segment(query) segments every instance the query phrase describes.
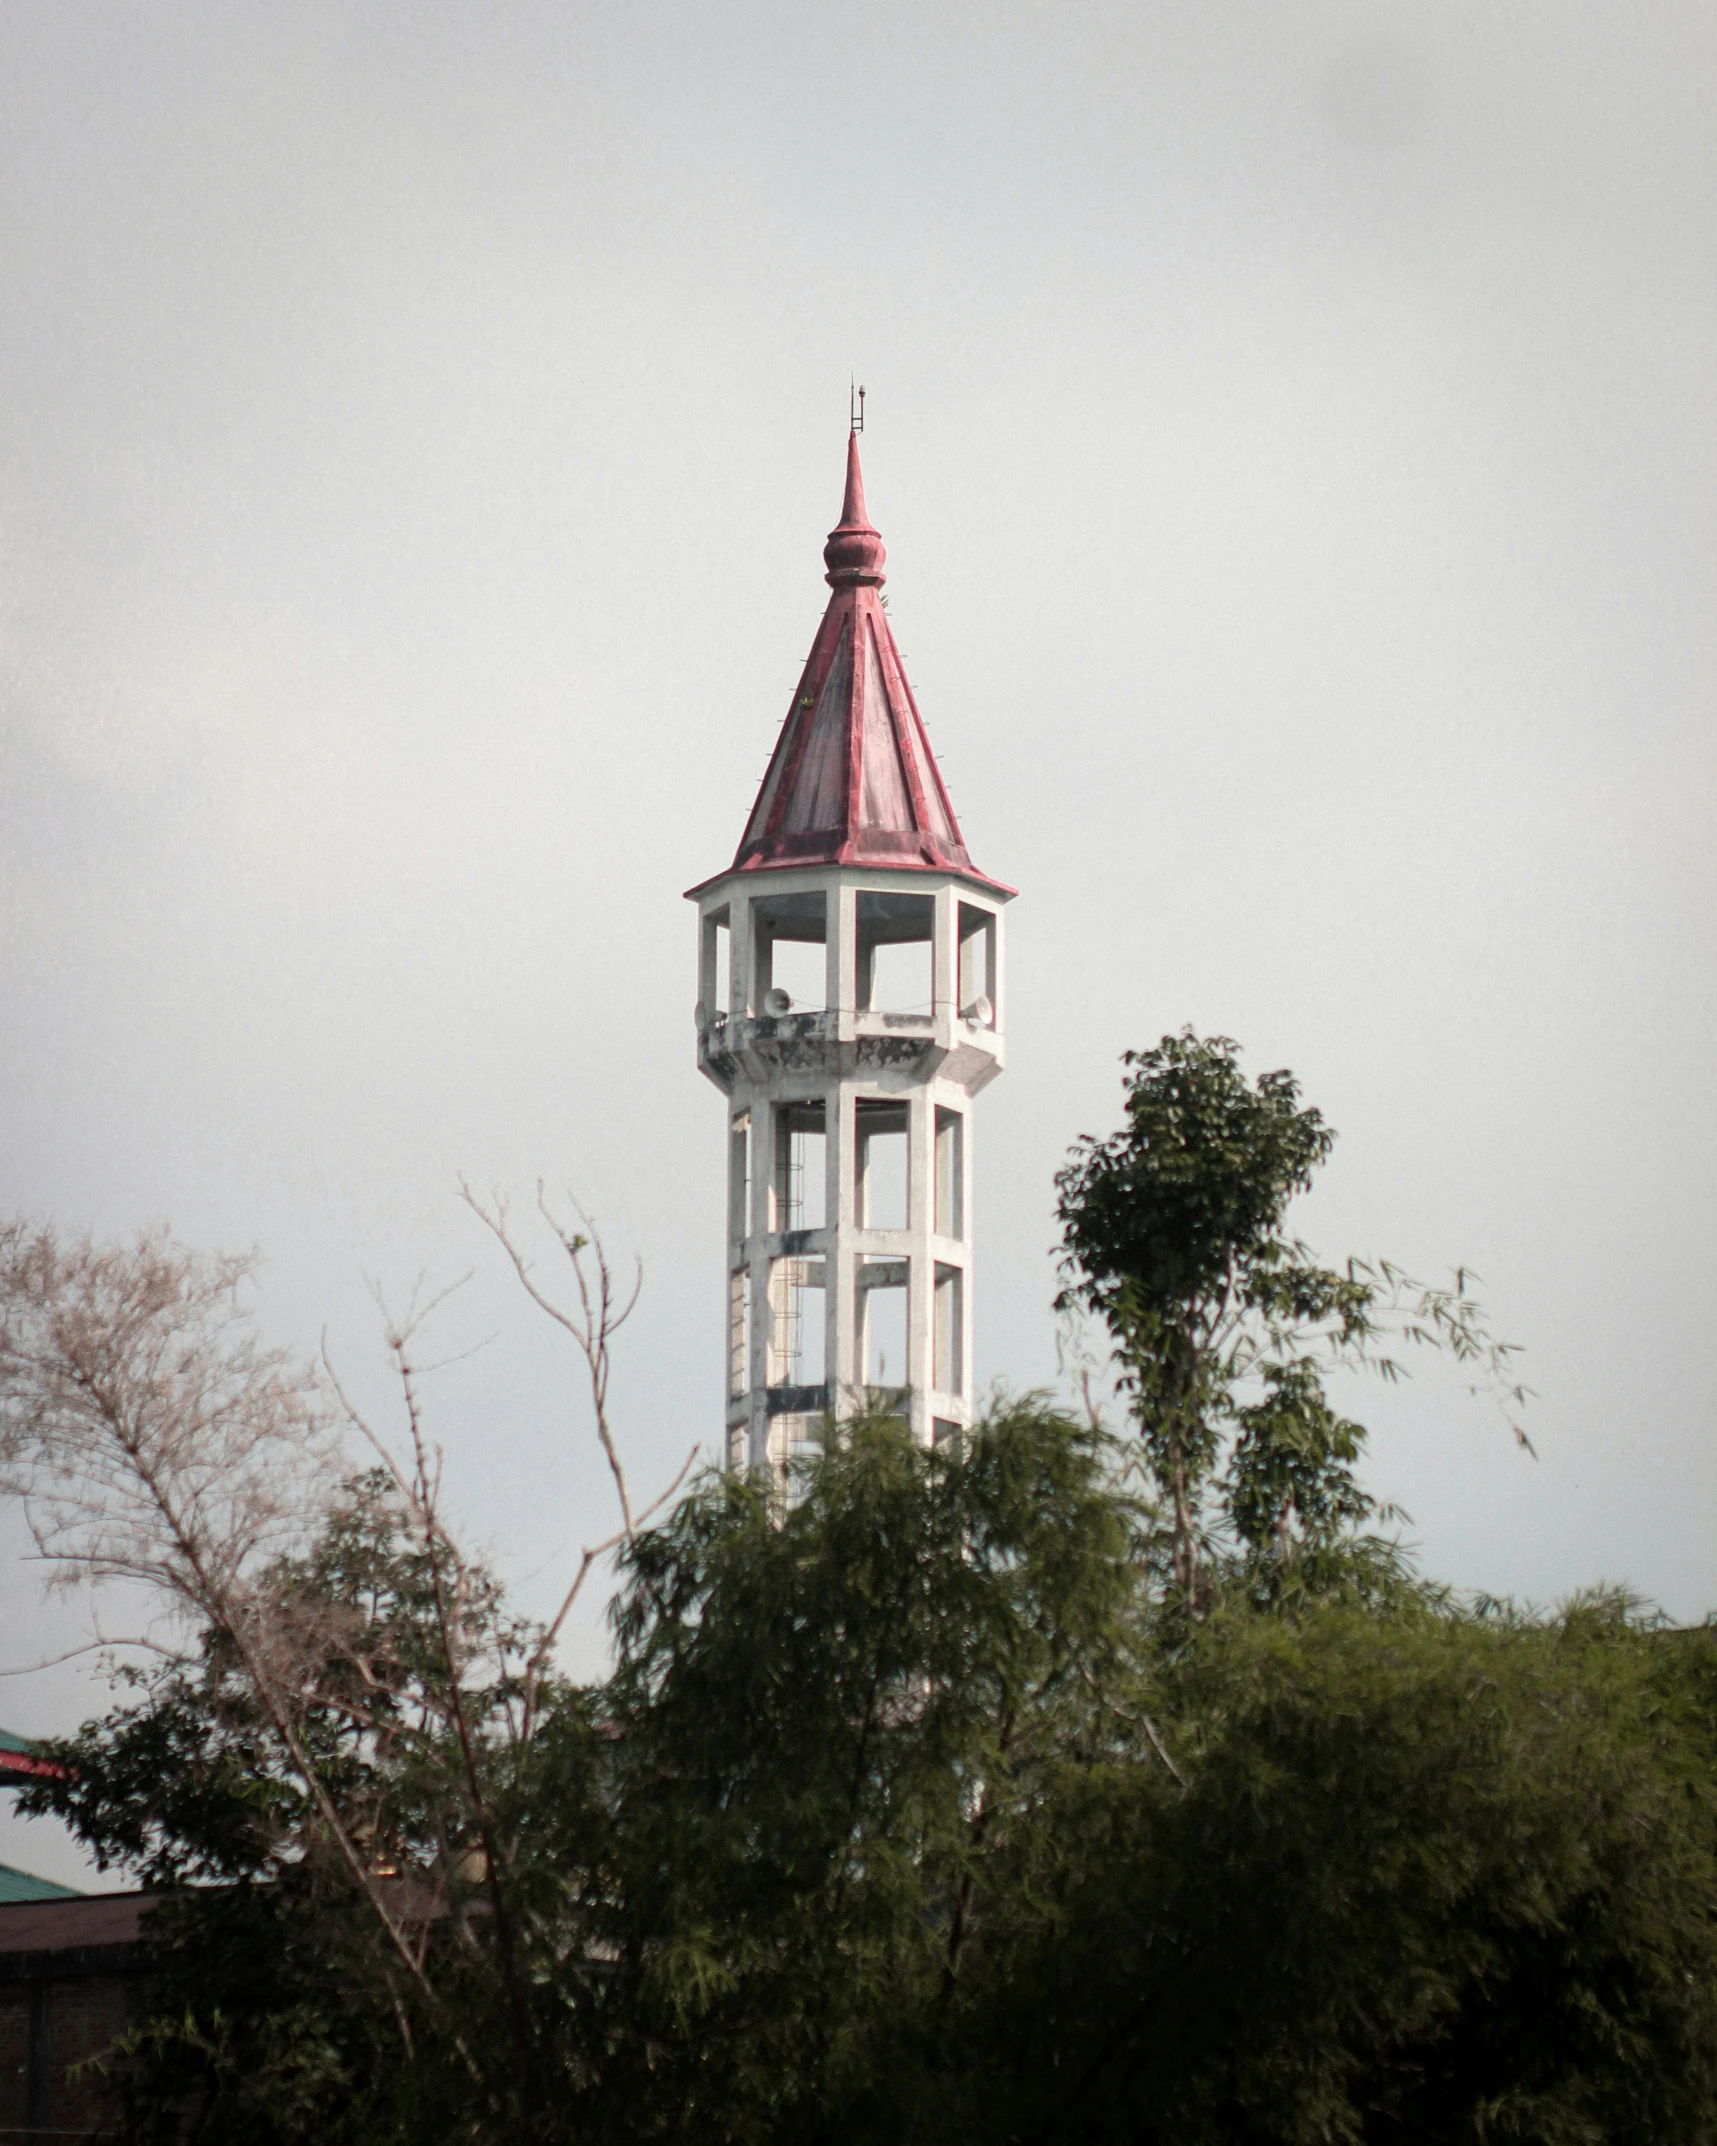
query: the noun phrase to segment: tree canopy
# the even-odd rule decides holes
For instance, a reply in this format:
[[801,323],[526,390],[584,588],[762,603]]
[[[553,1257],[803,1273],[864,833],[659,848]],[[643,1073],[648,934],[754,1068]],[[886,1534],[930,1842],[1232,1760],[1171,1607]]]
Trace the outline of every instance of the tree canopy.
[[[1389,1365],[1393,1345],[1435,1343],[1518,1396],[1465,1282],[1431,1292],[1382,1265],[1323,1267],[1285,1225],[1331,1137],[1285,1073],[1247,1082],[1232,1044],[1179,1037],[1128,1063],[1126,1124],[1078,1147],[1062,1177],[1066,1300],[1104,1319],[1119,1357],[1126,1424],[1030,1395],[996,1401],[960,1444],[920,1450],[887,1408],[850,1414],[788,1480],[711,1472],[640,1515],[623,1499],[610,1672],[579,1685],[444,1521],[416,1400],[408,1327],[395,1331],[410,1443],[302,1508],[254,1487],[279,1439],[325,1457],[330,1422],[312,1393],[222,1324],[230,1277],[151,1242],[132,1255],[14,1235],[0,1267],[0,1459],[49,1502],[47,1542],[160,1577],[180,1635],[25,1798],[66,1818],[106,1865],[161,1889],[149,2008],[111,2064],[133,2141],[687,2141],[689,2146],[1074,2141],[1283,2146],[1354,2142],[1717,2143],[1717,1633],[1668,1630],[1620,1596],[1537,1615],[1465,1600],[1416,1574],[1356,1474],[1364,1431],[1323,1390],[1332,1364]],[[566,1231],[605,1450],[610,1278],[584,1232]],[[221,1398],[226,1502],[166,1422],[175,1395]],[[201,1547],[223,1511],[252,1516],[225,1565]],[[102,1486],[136,1492],[116,1535]]]
[[1461,1269],[1447,1288],[1423,1285],[1386,1260],[1326,1265],[1286,1229],[1287,1207],[1329,1157],[1335,1137],[1285,1069],[1246,1078],[1235,1042],[1183,1032],[1142,1053],[1125,1053],[1125,1123],[1108,1138],[1081,1137],[1056,1180],[1063,1233],[1060,1310],[1094,1312],[1104,1321],[1163,1519],[1156,1540],[1184,1609],[1200,1608],[1212,1559],[1237,1552],[1265,1593],[1305,1583],[1385,1584],[1398,1563],[1385,1540],[1355,1530],[1384,1513],[1358,1480],[1365,1428],[1332,1404],[1325,1381],[1333,1370],[1362,1368],[1394,1380],[1407,1348],[1446,1350],[1514,1416],[1526,1395],[1510,1367],[1514,1349],[1495,1340]]
[[[1139,1550],[1143,1516],[1109,1438],[1034,1403],[986,1419],[963,1459],[915,1448],[892,1419],[855,1422],[784,1513],[768,1485],[709,1477],[627,1552],[613,1676],[589,1690],[554,1682],[528,1749],[507,1738],[497,1711],[475,1723],[496,1889],[476,1862],[466,1770],[426,1691],[441,1674],[421,1564],[369,1487],[296,1582],[356,1620],[329,1659],[319,1763],[352,1831],[369,1843],[423,1968],[407,1975],[347,1881],[287,1752],[211,1657],[197,1674],[166,1673],[62,1750],[77,1778],[30,1792],[143,1876],[219,1881],[170,1895],[166,1973],[126,2074],[137,2137],[168,2137],[188,2106],[203,2138],[769,2140],[1381,2140],[1690,2141],[1717,2136],[1717,1827],[1711,1802],[1717,1653],[1711,1634],[1658,1631],[1604,1600],[1540,1621],[1463,1609],[1431,1589],[1401,1589],[1386,1609],[1334,1595],[1264,1612],[1242,1594],[1169,1633]],[[361,1659],[389,1686],[386,1729],[356,1734],[339,1689]]]

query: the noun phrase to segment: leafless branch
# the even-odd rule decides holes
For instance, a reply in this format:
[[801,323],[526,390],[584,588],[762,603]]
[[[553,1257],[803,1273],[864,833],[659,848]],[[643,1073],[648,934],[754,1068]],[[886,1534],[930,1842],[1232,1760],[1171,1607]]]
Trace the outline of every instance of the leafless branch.
[[184,1630],[218,1632],[242,1664],[258,1701],[305,1786],[328,1837],[426,2001],[440,2003],[419,1958],[335,1805],[295,1715],[294,1622],[282,1616],[269,1577],[310,1543],[337,1493],[340,1450],[314,1375],[260,1344],[239,1294],[255,1271],[252,1257],[197,1258],[154,1230],[130,1246],[101,1246],[20,1221],[0,1226],[0,1489],[22,1499],[41,1550],[67,1579],[126,1580],[150,1587]]
[[[582,1550],[579,1566],[569,1589],[533,1651],[526,1668],[524,1702],[525,1735],[534,1719],[535,1701],[544,1669],[561,1631],[582,1590],[591,1570],[603,1557],[631,1538],[623,1527],[602,1542]],[[695,1444],[673,1480],[636,1518],[638,1526],[648,1522],[659,1511],[665,1508],[683,1485],[697,1459],[698,1449]]]
[[0,1677],[16,1677],[32,1675],[92,1653],[110,1652],[116,1649],[130,1649],[168,1653],[159,1643],[143,1637],[122,1637],[110,1638],[98,1637],[34,1663],[24,1665],[0,1666]]
[[[574,1340],[584,1361],[597,1436],[619,1500],[620,1528],[582,1553],[572,1583],[547,1628],[522,1637],[494,1614],[494,1582],[462,1552],[443,1515],[444,1460],[425,1419],[420,1331],[460,1285],[431,1294],[420,1281],[400,1317],[376,1291],[404,1420],[393,1433],[372,1420],[341,1381],[324,1338],[319,1369],[262,1347],[243,1299],[254,1261],[197,1258],[158,1232],[108,1248],[21,1223],[0,1227],[0,1492],[19,1495],[42,1556],[62,1579],[140,1584],[168,1616],[161,1640],[95,1640],[56,1659],[119,1645],[152,1646],[183,1670],[208,1659],[209,1639],[299,1782],[315,1819],[292,1849],[329,1853],[370,1907],[384,1944],[382,1972],[398,1995],[408,1983],[441,2018],[472,2077],[481,2071],[428,1974],[425,1898],[466,1938],[461,1890],[426,1871],[406,1888],[393,1874],[380,1792],[335,1787],[323,1740],[375,1754],[413,1744],[452,1761],[428,1839],[436,1873],[480,1842],[494,1955],[511,1994],[519,1995],[491,1780],[496,1749],[527,1745],[537,1725],[551,1655],[592,1570],[676,1497],[697,1458],[695,1446],[670,1485],[640,1511],[634,1507],[610,1414],[613,1338],[638,1303],[642,1269],[623,1290],[583,1209],[578,1230],[559,1222],[539,1185],[538,1209],[572,1268],[576,1303],[563,1304],[537,1280],[500,1199],[488,1210],[462,1185],[465,1201],[503,1245],[530,1299]],[[428,1602],[395,1627],[397,1607],[322,1589],[316,1577],[333,1523],[379,1493],[349,1474],[343,1432],[363,1440],[384,1471],[385,1529],[402,1528]],[[432,1644],[430,1672],[414,1666],[413,1630]]]
[[596,1432],[614,1481],[621,1512],[623,1538],[629,1541],[637,1531],[626,1478],[607,1408],[613,1337],[635,1309],[642,1289],[642,1261],[637,1262],[633,1284],[623,1303],[619,1298],[612,1269],[594,1222],[575,1200],[572,1204],[584,1228],[572,1231],[551,1210],[542,1181],[538,1182],[536,1206],[571,1264],[579,1299],[578,1313],[569,1312],[539,1285],[532,1265],[513,1230],[506,1197],[496,1192],[491,1209],[478,1200],[467,1181],[460,1179],[460,1195],[467,1206],[499,1242],[531,1300],[570,1336],[585,1362]]

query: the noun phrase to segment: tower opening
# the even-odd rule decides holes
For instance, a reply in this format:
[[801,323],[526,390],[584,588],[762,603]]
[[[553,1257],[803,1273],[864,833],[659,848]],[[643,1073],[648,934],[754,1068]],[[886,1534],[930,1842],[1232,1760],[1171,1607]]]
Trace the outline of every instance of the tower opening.
[[822,1407],[821,1399],[811,1403],[800,1398],[806,1389],[821,1388],[825,1383],[825,1262],[798,1257],[786,1257],[771,1261],[769,1286],[772,1327],[768,1387],[791,1390],[800,1412]]
[[934,946],[934,899],[928,895],[860,890],[856,904],[857,947],[856,1008],[859,1012],[930,1017],[934,1010],[933,950]]
[[910,1227],[909,1169],[909,1104],[891,1099],[859,1097],[854,1104],[855,1154],[854,1223],[859,1230],[904,1230]]
[[742,1265],[729,1273],[729,1323],[728,1340],[729,1362],[729,1400],[738,1400],[746,1394],[751,1384],[749,1358],[750,1295],[748,1270]]
[[962,1015],[985,1027],[994,1027],[997,975],[995,952],[997,920],[992,912],[962,902],[959,907],[959,950],[958,1003]]
[[827,1173],[826,1108],[822,1099],[779,1105],[775,1112],[775,1227],[782,1232],[817,1230],[825,1226]]
[[964,1116],[959,1110],[939,1106],[936,1111],[935,1184],[935,1230],[940,1236],[956,1239],[964,1237]]
[[729,1400],[743,1398],[751,1386],[750,1357],[750,1281],[745,1249],[749,1226],[750,1200],[750,1112],[735,1113],[730,1122],[728,1170],[728,1235],[729,1281],[728,1328]]
[[750,1113],[746,1112],[733,1116],[730,1126],[728,1188],[728,1235],[735,1257],[749,1230],[750,1190]]
[[702,921],[699,1004],[702,1015],[707,1021],[724,1017],[732,1010],[732,950],[729,909],[723,907],[706,913]]
[[938,1263],[935,1270],[932,1385],[937,1392],[958,1395],[963,1391],[964,1328],[964,1279],[960,1267]]
[[769,995],[777,990],[786,994],[791,1012],[822,1011],[827,1005],[827,897],[822,891],[770,895],[753,903],[752,1012],[764,1017],[777,1011]]
[[857,1264],[857,1357],[860,1383],[872,1400],[898,1401],[912,1383],[909,1342],[909,1260],[865,1255]]

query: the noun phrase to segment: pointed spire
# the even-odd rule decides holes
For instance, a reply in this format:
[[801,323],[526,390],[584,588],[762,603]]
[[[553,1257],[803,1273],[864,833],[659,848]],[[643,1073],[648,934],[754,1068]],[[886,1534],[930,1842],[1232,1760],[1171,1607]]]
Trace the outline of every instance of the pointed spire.
[[912,695],[881,599],[884,545],[866,510],[856,435],[849,435],[843,516],[825,545],[826,578],[833,591],[732,866],[742,871],[842,864],[958,873],[1006,895],[1014,891],[978,872],[971,863]]
[[865,506],[862,469],[858,446],[858,433],[854,430],[849,432],[846,481],[841,522],[842,527],[870,528]]
[[824,551],[827,581],[834,588],[858,585],[881,586],[885,578],[881,570],[886,555],[881,537],[867,517],[857,433],[849,433],[846,480],[841,520],[828,539]]

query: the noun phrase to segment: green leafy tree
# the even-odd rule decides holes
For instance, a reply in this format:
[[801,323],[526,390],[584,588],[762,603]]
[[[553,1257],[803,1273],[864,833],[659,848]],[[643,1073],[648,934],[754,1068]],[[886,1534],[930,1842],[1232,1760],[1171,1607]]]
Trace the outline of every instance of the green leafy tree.
[[[430,1993],[393,1967],[277,1747],[215,1675],[178,1679],[64,1749],[79,1779],[36,1789],[125,1867],[225,1880],[172,1895],[160,2006],[133,2044],[132,2138],[169,2138],[189,2110],[203,2140],[848,2142],[1104,2140],[1244,2142],[1530,2140],[1553,2146],[1717,2140],[1717,1647],[1710,1632],[1661,1632],[1604,1602],[1546,1621],[1470,1612],[1433,1590],[1220,1604],[1189,1626],[1162,1611],[1123,1457],[1099,1431],[1026,1403],[978,1424],[965,1461],[914,1447],[897,1421],[861,1420],[814,1465],[785,1514],[769,1486],[712,1476],[628,1547],[612,1678],[546,1692],[528,1755],[496,1738],[491,1803],[524,2003],[520,2026],[481,1886],[449,1865],[443,1807],[463,1758],[403,1671],[397,1697],[425,1737],[370,1740],[349,1775],[352,1830],[371,1812]],[[372,1652],[406,1660],[438,1631],[413,1536],[380,1513],[307,1562],[303,1585],[378,1616]]]
[[1713,1811],[1712,1634],[1654,1631],[1613,1602],[1586,1603],[1551,1621],[1476,1616],[1435,1600],[1381,1610],[1325,1599],[1280,1616],[1227,1609],[1196,1626],[1164,1671],[1157,1698],[1184,1782],[1117,1757],[1067,1775],[1043,1835],[1022,1845],[1030,1870],[995,1872],[998,1893],[1032,1897],[1038,1912],[1009,1923],[973,1996],[969,2072],[993,2137],[1204,2142],[1533,2141],[1539,2146],[1604,2146],[1717,2137],[1717,1827]]
[[[380,1470],[350,1481],[312,1548],[261,1575],[296,1680],[289,1741],[224,1631],[207,1630],[197,1657],[126,1672],[127,1703],[57,1748],[69,1774],[36,1802],[65,1816],[105,1868],[121,1868],[162,1896],[150,1924],[160,1963],[150,2010],[113,2072],[135,2139],[177,2139],[188,2116],[195,2136],[252,2140],[408,2138],[452,2107],[493,2122],[530,2093],[536,2027],[523,1988],[530,1948],[513,1882],[521,1796],[538,1753],[517,1734],[534,1631],[512,1620],[491,1577],[464,1561],[452,1620],[445,1614],[446,1556],[429,1552],[393,1479]],[[564,1684],[551,1677],[533,1695],[539,1723],[568,1703]]]
[[114,2058],[129,2140],[213,2146],[681,2142],[686,2146],[1005,2146],[1073,2140],[1169,2146],[1717,2144],[1717,1634],[1661,1630],[1616,1599],[1541,1618],[1461,1604],[1365,1535],[1379,1514],[1355,1475],[1363,1436],[1324,1389],[1332,1366],[1392,1367],[1395,1343],[1441,1344],[1494,1384],[1509,1373],[1465,1287],[1423,1292],[1389,1267],[1322,1267],[1285,1225],[1331,1138],[1285,1073],[1247,1082],[1232,1044],[1180,1037],[1129,1063],[1127,1124],[1108,1142],[1083,1141],[1062,1178],[1066,1298],[1108,1322],[1137,1438],[1029,1398],[996,1404],[954,1449],[921,1450],[886,1412],[835,1425],[790,1486],[720,1473],[635,1516],[607,1420],[608,1340],[624,1310],[587,1231],[561,1233],[580,1294],[563,1314],[495,1212],[484,1217],[583,1355],[621,1503],[612,1673],[581,1688],[554,1667],[555,1627],[526,1624],[441,1518],[405,1321],[393,1335],[407,1424],[404,1452],[296,1508],[276,1490],[280,1456],[323,1453],[322,1397],[225,1325],[232,1278],[155,1244],[132,1256],[0,1238],[0,1461],[35,1487],[43,1541],[84,1565],[153,1581],[169,1610],[167,1652],[28,1794],[67,1818],[107,1864],[159,1887],[160,1970],[148,2015]]
[[[675,2137],[763,2140],[902,2117],[881,2053],[935,2073],[936,2021],[951,2019],[992,1910],[987,1873],[1001,1844],[1038,1819],[1069,1750],[1141,1739],[1136,1512],[1115,1487],[1102,1434],[1028,1402],[979,1426],[964,1457],[920,1451],[892,1416],[851,1423],[784,1513],[773,1485],[714,1474],[626,1548],[614,1676],[590,1691],[544,1678],[529,1746],[506,1732],[523,1678],[502,1673],[482,1709],[468,1675],[465,1694],[496,1865],[476,1868],[465,1747],[451,1715],[432,1570],[388,1477],[360,1478],[312,1553],[270,1578],[327,1646],[302,1653],[301,1733],[346,1835],[361,1842],[415,1967],[405,1973],[325,1830],[321,1808],[220,1644],[135,1683],[130,1703],[59,1748],[71,1778],[40,1784],[33,1806],[63,1814],[104,1860],[164,1889],[162,1977],[121,2070],[132,2138],[168,2139],[187,2116],[207,2141]],[[468,1645],[504,1667],[530,1657],[492,1588],[471,1586]]]
[[1125,1123],[1109,1138],[1081,1137],[1056,1181],[1064,1248],[1058,1310],[1094,1312],[1109,1328],[1123,1390],[1165,1518],[1158,1545],[1180,1603],[1203,1607],[1214,1558],[1237,1549],[1253,1586],[1271,1596],[1285,1585],[1388,1584],[1399,1568],[1386,1541],[1356,1532],[1369,1520],[1392,1517],[1360,1485],[1356,1468],[1366,1432],[1331,1402],[1325,1379],[1338,1366],[1399,1376],[1398,1345],[1444,1347],[1512,1408],[1525,1398],[1509,1367],[1512,1349],[1494,1340],[1461,1272],[1450,1289],[1425,1288],[1386,1262],[1325,1266],[1286,1227],[1287,1210],[1329,1156],[1335,1136],[1286,1070],[1246,1078],[1234,1042],[1184,1033],[1125,1059]]
[[[592,1566],[665,1501],[634,1512],[605,1412],[610,1340],[628,1310],[588,1233],[555,1230],[576,1282],[577,1307],[565,1311],[537,1284],[500,1208],[481,1214],[586,1359],[598,1436],[620,1489],[621,1529],[584,1552],[561,1610],[542,1628],[512,1617],[484,1565],[462,1551],[440,1508],[440,1463],[422,1421],[414,1313],[388,1324],[403,1426],[391,1439],[374,1432],[327,1371],[319,1374],[260,1346],[242,1298],[249,1262],[200,1259],[155,1232],[132,1246],[101,1246],[21,1223],[0,1228],[0,1484],[21,1498],[42,1552],[67,1580],[123,1581],[143,1610],[123,1707],[64,1749],[72,1774],[50,1797],[104,1863],[171,1891],[156,1933],[169,1942],[163,1988],[174,2001],[142,2033],[124,2070],[136,2136],[176,2136],[180,2107],[194,2109],[207,2136],[298,2138],[311,2118],[328,2139],[384,2137],[382,2109],[399,2110],[400,2136],[418,2136],[418,2105],[488,2136],[543,2100],[542,2067],[558,2078],[576,2046],[544,2033],[531,1982],[544,1867],[520,1847],[548,1800],[566,1825],[582,1716],[553,1665],[554,1640]],[[341,1421],[379,1465],[341,1479]],[[554,1799],[538,1794],[545,1767],[559,1783]]]
[[619,1663],[602,1703],[615,1740],[616,1999],[629,2008],[633,2041],[605,2096],[622,2136],[639,2137],[653,2107],[664,2132],[734,2139],[892,2134],[934,2079],[937,2045],[986,1933],[993,1859],[1017,1829],[1034,1823],[1068,1753],[1111,1735],[1139,1681],[1135,1511],[1113,1486],[1103,1436],[1030,1402],[1006,1407],[976,1428],[963,1455],[917,1449],[898,1420],[883,1415],[844,1426],[784,1514],[765,1485],[715,1478],[627,1551],[628,1583],[618,1608]]

